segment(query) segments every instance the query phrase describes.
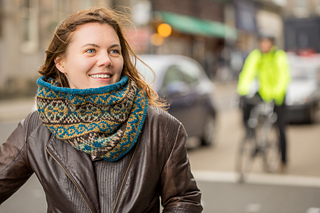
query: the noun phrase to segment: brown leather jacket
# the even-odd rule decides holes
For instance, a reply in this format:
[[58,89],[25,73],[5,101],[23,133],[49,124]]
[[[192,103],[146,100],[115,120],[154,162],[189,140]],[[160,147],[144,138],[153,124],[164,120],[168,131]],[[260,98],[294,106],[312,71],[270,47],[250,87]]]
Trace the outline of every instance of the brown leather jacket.
[[187,135],[181,123],[167,113],[154,107],[149,106],[146,120],[143,131],[135,147],[124,157],[116,162],[105,162],[109,179],[102,179],[102,183],[116,183],[109,187],[113,198],[109,199],[111,207],[101,208],[106,205],[100,195],[97,178],[99,171],[86,153],[78,151],[69,145],[55,138],[39,119],[37,111],[32,113],[21,122],[8,139],[0,148],[0,204],[10,197],[17,189],[23,185],[32,174],[36,174],[45,192],[48,206],[48,212],[61,212],[65,213],[78,212],[84,213],[109,212],[118,212],[125,213],[160,212],[160,197],[164,212],[189,212],[195,213],[203,211],[200,202],[201,194],[191,173],[185,145]]

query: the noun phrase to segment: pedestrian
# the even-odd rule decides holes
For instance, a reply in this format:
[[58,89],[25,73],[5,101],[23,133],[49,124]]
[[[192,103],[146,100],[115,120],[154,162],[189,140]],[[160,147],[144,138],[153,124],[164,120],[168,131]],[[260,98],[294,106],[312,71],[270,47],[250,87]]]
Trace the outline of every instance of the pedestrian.
[[35,173],[45,192],[49,212],[156,212],[160,212],[160,196],[164,212],[202,212],[200,198],[201,194],[190,170],[185,143],[187,138],[186,131],[180,122],[163,110],[166,104],[160,100],[157,94],[141,77],[134,65],[137,58],[124,37],[121,23],[122,17],[114,11],[103,8],[92,8],[71,14],[56,30],[47,50],[44,64],[38,71],[42,75],[37,81],[38,86],[37,97],[37,109],[23,120],[0,148],[0,205],[24,184],[31,175]]
[[279,131],[279,147],[281,154],[281,160],[280,171],[285,171],[287,164],[287,148],[286,125],[286,112],[285,97],[287,88],[290,78],[289,68],[287,55],[284,51],[277,48],[274,43],[275,41],[274,36],[267,34],[261,34],[259,38],[259,48],[253,50],[246,59],[242,70],[239,76],[237,91],[241,98],[243,113],[243,119],[246,129],[248,129],[248,121],[253,104],[249,102],[246,96],[252,96],[254,90],[252,86],[256,80],[257,93],[259,98],[266,102],[274,101],[274,110],[277,114],[277,119],[276,123]]

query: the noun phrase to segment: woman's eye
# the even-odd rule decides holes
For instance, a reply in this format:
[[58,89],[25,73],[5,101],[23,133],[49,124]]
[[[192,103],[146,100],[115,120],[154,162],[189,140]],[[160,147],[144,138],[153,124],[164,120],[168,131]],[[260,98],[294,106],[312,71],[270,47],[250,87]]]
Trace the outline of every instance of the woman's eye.
[[89,49],[85,51],[88,53],[95,53],[95,50],[93,49]]
[[116,50],[111,50],[110,53],[115,54],[120,54],[120,50],[114,49]]

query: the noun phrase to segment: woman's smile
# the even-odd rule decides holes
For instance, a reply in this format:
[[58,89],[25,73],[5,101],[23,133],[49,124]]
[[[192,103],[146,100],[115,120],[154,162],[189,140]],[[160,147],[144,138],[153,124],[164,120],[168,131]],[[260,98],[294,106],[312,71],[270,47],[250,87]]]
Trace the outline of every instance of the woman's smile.
[[110,79],[111,77],[111,75],[107,74],[93,74],[88,76],[90,76],[90,77],[98,79]]

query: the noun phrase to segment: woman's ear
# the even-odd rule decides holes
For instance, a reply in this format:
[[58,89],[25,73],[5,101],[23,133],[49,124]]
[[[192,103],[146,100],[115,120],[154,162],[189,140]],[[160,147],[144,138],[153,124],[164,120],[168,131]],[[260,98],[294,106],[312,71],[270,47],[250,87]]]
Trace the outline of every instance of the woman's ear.
[[59,56],[54,59],[54,60],[56,68],[62,73],[65,73],[64,64],[64,60],[60,57]]

